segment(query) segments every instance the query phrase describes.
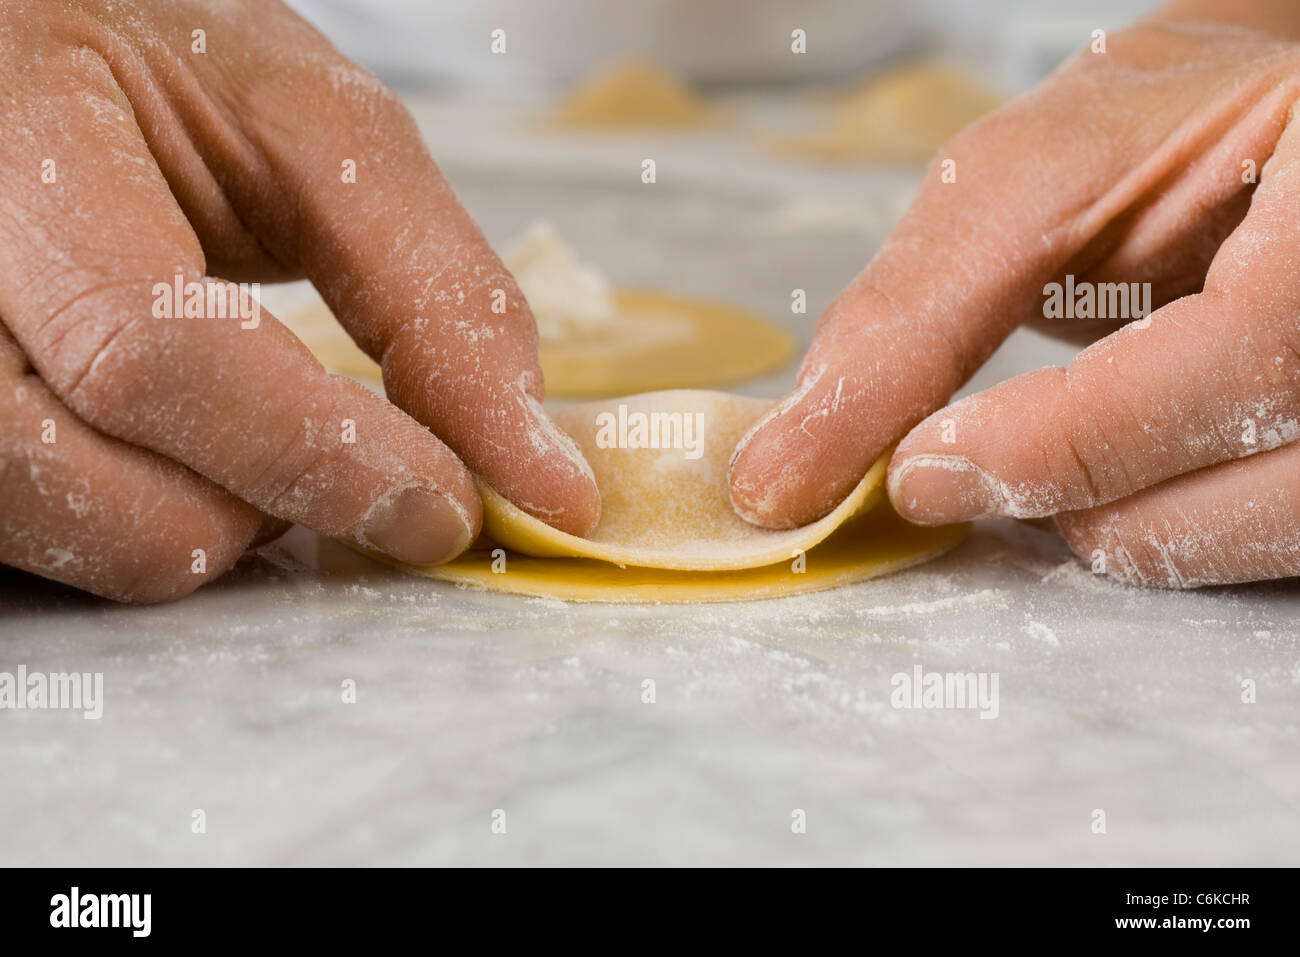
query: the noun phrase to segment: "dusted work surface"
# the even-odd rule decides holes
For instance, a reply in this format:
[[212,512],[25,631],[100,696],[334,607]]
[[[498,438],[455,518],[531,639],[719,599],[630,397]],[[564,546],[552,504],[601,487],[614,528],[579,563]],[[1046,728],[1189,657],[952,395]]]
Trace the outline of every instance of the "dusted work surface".
[[[104,715],[96,722],[70,712],[0,712],[0,864],[469,864],[473,863],[1296,864],[1300,848],[1300,584],[1282,583],[1191,593],[1144,592],[1110,584],[1074,561],[1055,536],[1028,525],[979,523],[968,541],[935,563],[836,591],[762,602],[695,606],[590,606],[478,593],[393,572],[297,530],[182,603],[152,608],[117,607],[17,573],[0,572],[0,670],[104,672]],[[545,217],[617,281],[726,300],[784,321],[806,344],[812,319],[873,251],[915,185],[897,173],[783,168],[702,136],[659,145],[659,184],[638,182],[644,144],[580,144],[565,162],[565,143],[475,126],[462,110],[420,110],[449,178],[495,241]],[[998,673],[998,714],[892,708],[891,679],[922,671]],[[979,384],[1069,355],[1029,334],[1002,349]],[[790,371],[741,391],[774,397],[792,381]],[[789,315],[790,290],[808,291],[809,315]],[[1242,680],[1255,681],[1257,703],[1242,703]],[[806,812],[807,833],[791,833],[794,810]],[[191,833],[194,810],[206,812],[206,834]],[[505,811],[506,834],[492,834],[493,811]],[[1106,834],[1091,831],[1096,809],[1106,812]],[[346,680],[356,681],[356,704],[341,701]],[[655,703],[642,703],[644,681],[654,680]]]
[[[1093,577],[1036,528],[980,527],[964,545],[935,563],[839,591],[746,604],[665,607],[572,605],[471,592],[390,572],[359,557],[331,578],[307,570],[315,542],[303,532],[244,561],[233,575],[176,606],[118,608],[12,576],[4,580],[3,661],[42,670],[104,671],[104,718],[91,722],[72,712],[0,712],[0,860],[7,864],[472,864],[477,863],[1294,864],[1300,854],[1298,587],[1278,584],[1180,595],[1130,590]],[[998,672],[999,716],[987,721],[972,711],[894,710],[890,678],[920,665],[926,671]],[[1258,703],[1241,703],[1241,678],[1257,681]],[[193,809],[206,811],[207,834],[190,833]],[[807,813],[807,834],[791,834],[793,810]],[[1091,833],[1093,810],[1106,811],[1107,834]],[[506,811],[506,835],[490,833],[495,809]],[[357,703],[341,703],[343,680],[356,681]],[[655,681],[655,704],[642,703],[644,680]]]

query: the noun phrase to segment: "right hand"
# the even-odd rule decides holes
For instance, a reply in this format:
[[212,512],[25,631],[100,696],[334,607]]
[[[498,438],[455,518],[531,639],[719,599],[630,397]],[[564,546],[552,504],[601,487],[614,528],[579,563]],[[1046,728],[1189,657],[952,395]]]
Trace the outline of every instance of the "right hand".
[[[1300,478],[1267,514],[1244,515],[1250,491],[1289,462],[1300,464],[1290,448],[1259,457],[1256,473],[1220,464],[1291,441],[1300,417],[1300,176],[1300,46],[1288,39],[1228,26],[1154,20],[1108,38],[1106,52],[1083,51],[1036,90],[973,125],[939,152],[918,198],[877,255],[823,315],[794,392],[737,450],[731,474],[732,501],[741,516],[764,527],[798,526],[829,512],[887,447],[902,439],[890,468],[889,493],[900,515],[928,525],[986,516],[1059,517],[1072,547],[1085,556],[1099,546],[1114,553],[1109,573],[1153,584],[1187,584],[1300,574],[1300,554],[1280,555],[1300,534]],[[1068,368],[1033,371],[935,413],[1019,323],[1043,316],[1045,286],[1071,275],[1085,283],[1151,283],[1155,315],[1084,350]],[[1186,513],[1165,530],[1171,539],[1211,536],[1215,547],[1171,561],[1151,528],[1179,510]],[[1225,441],[1258,408],[1260,442],[1252,447]],[[1072,338],[1104,336],[1114,329],[1062,319]],[[1237,522],[1208,507],[1217,496],[1243,512]],[[1263,557],[1225,562],[1206,557],[1252,550]]]

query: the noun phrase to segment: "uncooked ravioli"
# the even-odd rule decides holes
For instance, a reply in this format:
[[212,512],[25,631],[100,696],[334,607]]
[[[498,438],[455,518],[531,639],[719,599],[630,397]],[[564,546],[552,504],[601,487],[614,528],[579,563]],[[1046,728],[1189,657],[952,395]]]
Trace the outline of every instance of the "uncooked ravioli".
[[[602,519],[588,539],[553,530],[484,486],[484,537],[464,556],[444,565],[411,567],[431,577],[505,592],[582,601],[637,602],[717,601],[772,597],[847,584],[912,565],[947,551],[964,537],[965,526],[927,528],[910,525],[893,513],[882,493],[887,456],[877,461],[850,495],[825,518],[796,530],[767,530],[748,524],[735,515],[728,498],[727,469],[737,441],[769,411],[773,403],[721,393],[685,390],[644,394],[554,409],[555,421],[574,438],[591,464],[602,499]],[[682,439],[667,448],[620,448],[652,433],[633,433],[637,422],[658,423],[658,434]],[[698,449],[684,426],[687,418],[704,424]]]
[[[680,390],[648,393],[554,409],[551,414],[560,428],[573,437],[593,470],[602,498],[602,516],[596,529],[586,538],[561,532],[526,513],[489,488],[482,487],[485,534],[510,549],[537,557],[579,557],[644,568],[715,571],[761,567],[788,560],[817,544],[850,517],[874,505],[881,498],[887,456],[882,456],[839,507],[817,522],[791,530],[770,530],[746,522],[733,511],[728,494],[728,465],[737,443],[772,406],[770,401],[708,391]],[[620,447],[657,439],[664,448]]]

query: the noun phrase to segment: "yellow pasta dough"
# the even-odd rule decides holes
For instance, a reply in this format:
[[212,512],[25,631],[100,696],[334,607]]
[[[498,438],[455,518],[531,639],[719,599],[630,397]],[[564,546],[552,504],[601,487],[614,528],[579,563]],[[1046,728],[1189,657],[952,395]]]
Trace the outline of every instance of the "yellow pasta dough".
[[602,520],[587,539],[564,533],[527,514],[489,488],[483,488],[485,534],[510,549],[538,557],[580,557],[645,568],[716,571],[758,567],[785,561],[817,544],[850,517],[874,505],[881,498],[887,455],[878,460],[850,495],[832,512],[815,523],[791,530],[764,529],[742,520],[731,507],[728,491],[728,462],[739,440],[772,406],[771,401],[706,391],[678,390],[642,394],[551,410],[556,423],[575,440],[593,470],[602,498]]
[[557,105],[550,119],[556,126],[595,129],[638,127],[685,128],[701,125],[710,119],[710,111],[685,82],[657,63],[646,60],[632,60],[612,63],[581,83]]
[[932,558],[959,543],[966,527],[921,528],[902,521],[883,498],[883,485],[887,455],[878,460],[844,502],[823,519],[795,530],[768,530],[748,524],[735,515],[728,498],[727,467],[736,442],[770,410],[772,402],[713,392],[681,390],[631,396],[554,410],[555,421],[574,438],[592,466],[603,504],[601,521],[588,539],[553,530],[484,486],[484,538],[455,562],[415,569],[431,577],[497,591],[583,601],[630,602],[723,601],[793,594],[859,581]]
[[[725,385],[773,372],[791,360],[795,351],[794,338],[777,324],[745,310],[710,301],[637,289],[614,288],[615,313],[612,318],[561,339],[541,339],[539,356],[550,398],[590,398],[651,390]],[[353,343],[322,302],[299,311],[285,321],[328,369],[375,384],[382,382],[381,368]]]
[[452,563],[411,569],[436,579],[497,592],[580,602],[617,603],[670,603],[738,601],[773,598],[818,591],[871,579],[928,561],[954,548],[966,535],[966,526],[919,527],[905,522],[886,502],[847,522],[805,556],[803,571],[796,571],[795,559],[764,567],[724,571],[680,571],[620,566],[590,559],[533,557],[509,553],[493,555],[493,543],[482,541]]
[[568,398],[592,398],[653,390],[713,387],[742,381],[776,371],[794,358],[795,339],[780,326],[747,310],[707,300],[637,289],[615,288],[615,318],[581,337],[541,342],[539,353],[549,395]]
[[921,61],[907,64],[874,78],[835,104],[832,123],[826,131],[787,142],[784,147],[806,158],[827,161],[923,162],[966,125],[1000,105],[1002,98],[979,80],[956,67],[934,61]]
[[[598,267],[582,259],[549,222],[537,221],[502,247],[502,258],[532,308],[539,334],[539,358],[550,398],[593,398],[662,389],[715,387],[773,372],[791,359],[796,347],[792,336],[777,324],[747,311],[711,301],[614,286]],[[353,343],[322,302],[288,318],[287,323],[329,369],[374,384],[382,383],[382,370]]]

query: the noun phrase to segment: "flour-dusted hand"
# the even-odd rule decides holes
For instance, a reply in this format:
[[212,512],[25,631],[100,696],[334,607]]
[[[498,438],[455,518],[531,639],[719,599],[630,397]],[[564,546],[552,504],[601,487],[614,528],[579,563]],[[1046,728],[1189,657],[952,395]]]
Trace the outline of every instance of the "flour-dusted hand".
[[[532,514],[566,531],[584,533],[598,520],[599,500],[588,466],[540,408],[543,390],[532,315],[514,283],[431,160],[408,113],[375,78],[347,60],[285,6],[266,0],[218,3],[68,2],[0,6],[0,126],[0,366],[0,561],[112,597],[137,600],[176,598],[228,568],[256,535],[287,520],[415,562],[437,562],[461,552],[478,532],[482,514],[471,471]],[[297,339],[234,283],[310,277],[360,345],[382,363],[391,403],[350,381],[327,374]]]
[[[990,516],[1056,516],[1072,547],[1098,569],[1137,583],[1183,586],[1300,574],[1300,458],[1292,442],[1300,435],[1300,48],[1300,9],[1271,1],[1247,8],[1253,30],[1239,25],[1236,10],[1208,1],[1176,4],[1133,29],[1094,41],[1037,90],[977,123],[939,152],[918,199],[875,258],[823,316],[794,393],[770,422],[740,446],[732,470],[732,500],[740,514],[763,525],[800,524],[826,512],[886,447],[902,438],[890,468],[889,493],[896,508],[915,523],[936,524]],[[1115,329],[1069,365],[1025,374],[936,412],[1017,324],[1045,317],[1063,325],[1071,335]]]

